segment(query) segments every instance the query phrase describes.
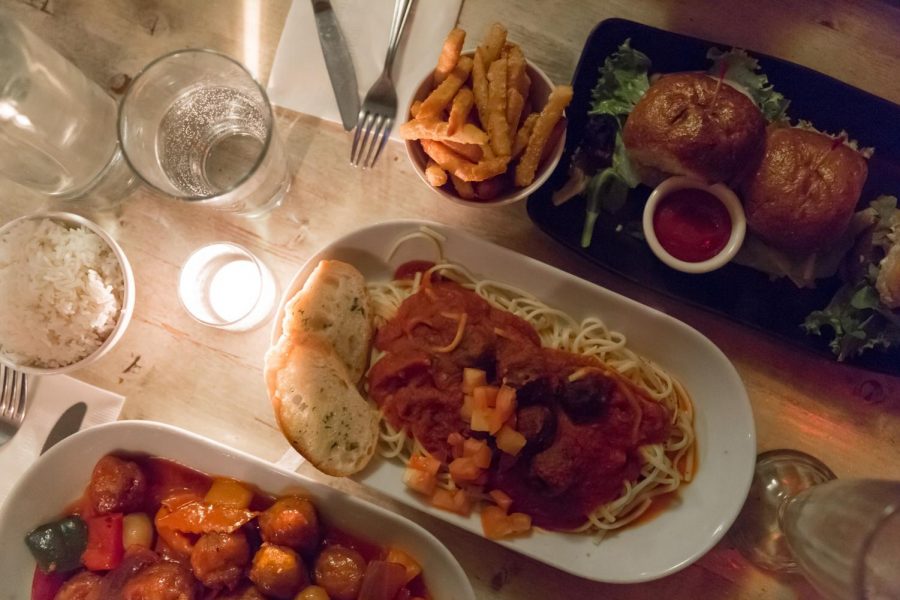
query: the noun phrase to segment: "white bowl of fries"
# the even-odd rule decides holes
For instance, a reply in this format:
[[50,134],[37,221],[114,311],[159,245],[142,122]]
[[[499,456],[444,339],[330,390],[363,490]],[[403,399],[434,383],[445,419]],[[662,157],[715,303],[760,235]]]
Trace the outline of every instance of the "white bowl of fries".
[[426,75],[413,96],[407,112],[409,120],[398,129],[406,141],[407,153],[416,172],[435,191],[451,201],[469,206],[493,206],[509,204],[526,198],[546,181],[560,160],[565,144],[565,108],[573,98],[571,86],[556,86],[543,71],[526,59],[520,47],[507,41],[505,27],[494,23],[480,46],[474,51],[462,52],[466,32],[460,29],[452,30],[446,40],[436,69]]

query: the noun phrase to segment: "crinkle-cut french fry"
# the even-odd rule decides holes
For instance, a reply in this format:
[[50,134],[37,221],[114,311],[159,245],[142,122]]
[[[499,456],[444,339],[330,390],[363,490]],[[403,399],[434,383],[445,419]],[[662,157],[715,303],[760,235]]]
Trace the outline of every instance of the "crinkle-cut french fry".
[[479,120],[483,125],[488,122],[488,97],[489,93],[486,66],[482,49],[478,48],[475,52],[472,71],[472,87]]
[[526,148],[516,168],[515,179],[515,184],[520,187],[525,187],[533,181],[544,147],[554,127],[562,116],[564,110],[572,100],[573,91],[571,86],[556,86],[551,92],[546,104],[535,122],[534,127]]
[[459,196],[464,199],[471,200],[475,199],[475,193],[472,183],[463,180],[451,173],[450,172],[449,177],[453,186]]
[[516,134],[516,138],[512,150],[512,157],[514,161],[526,148],[535,123],[540,113],[531,113],[525,120]]
[[526,74],[526,61],[523,52],[519,46],[515,44],[509,44],[504,52],[506,53],[508,62],[508,69],[507,73],[508,79],[507,85],[508,89],[517,89],[521,94],[521,83]]
[[461,157],[444,144],[434,140],[423,139],[419,141],[426,154],[445,170],[465,181],[473,182],[487,179],[500,174],[506,170],[509,160],[508,156],[499,157],[492,159],[487,159],[474,163]]
[[528,100],[529,98],[530,90],[532,82],[530,77],[526,71],[519,78],[517,86],[517,90],[518,90],[524,99]]
[[411,104],[410,109],[410,115],[412,118],[416,118],[421,108],[422,104],[422,100],[416,100]]
[[486,180],[506,172],[510,158],[509,156],[501,156],[491,159],[484,159],[478,163],[470,166],[464,165],[453,173],[466,181],[477,182]]
[[498,59],[506,43],[507,35],[507,30],[501,23],[493,23],[490,27],[487,34],[479,47],[482,51],[483,55],[483,60],[486,67]]
[[484,124],[489,136],[491,146],[497,156],[509,156],[511,152],[511,144],[509,134],[509,125],[507,119],[507,95],[506,91],[507,77],[507,60],[501,57],[491,64],[488,71],[489,92],[488,103],[488,121]]
[[488,141],[488,134],[473,124],[465,123],[458,131],[451,135],[448,132],[448,122],[425,118],[418,118],[402,124],[398,129],[400,137],[407,140],[418,139],[428,139],[442,141],[448,140],[464,144],[471,144],[480,145]]
[[430,185],[434,187],[441,187],[447,183],[447,174],[445,170],[440,167],[437,163],[430,159],[425,169],[425,176]]
[[461,156],[474,163],[480,162],[485,155],[483,148],[490,146],[486,143],[482,145],[466,144],[462,144],[448,140],[442,140],[442,143],[446,144],[449,148]]
[[509,138],[514,141],[515,139],[525,101],[517,89],[508,89],[507,94],[507,107],[506,116],[509,129]]
[[417,118],[428,117],[437,117],[450,103],[468,78],[473,66],[473,59],[467,56],[461,57],[453,70],[442,83],[438,85],[422,103]]
[[454,28],[450,32],[445,40],[434,74],[434,83],[437,85],[444,81],[453,70],[457,64],[465,40],[466,32],[459,28]]
[[474,104],[474,95],[471,89],[467,87],[462,87],[453,99],[448,120],[448,134],[452,135],[462,126],[466,123]]

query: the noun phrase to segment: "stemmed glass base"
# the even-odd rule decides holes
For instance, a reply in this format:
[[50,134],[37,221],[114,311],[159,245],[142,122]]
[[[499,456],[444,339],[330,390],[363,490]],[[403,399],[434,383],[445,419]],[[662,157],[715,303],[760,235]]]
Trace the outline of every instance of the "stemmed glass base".
[[814,457],[799,451],[785,449],[768,451],[758,455],[754,477],[748,497],[730,534],[732,541],[740,552],[751,561],[761,567],[777,572],[799,572],[799,568],[779,523],[779,513],[786,500],[813,486],[835,479],[834,473],[823,463]]

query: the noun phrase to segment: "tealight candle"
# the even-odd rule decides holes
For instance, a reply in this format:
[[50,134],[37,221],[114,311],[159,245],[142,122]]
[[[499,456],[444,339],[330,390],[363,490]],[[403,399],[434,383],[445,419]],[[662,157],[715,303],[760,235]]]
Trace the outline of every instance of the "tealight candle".
[[183,306],[192,317],[203,324],[231,331],[246,331],[262,324],[271,313],[275,303],[276,289],[274,278],[267,267],[246,249],[236,244],[225,242],[217,242],[203,247],[194,252],[183,265],[179,280],[178,295]]

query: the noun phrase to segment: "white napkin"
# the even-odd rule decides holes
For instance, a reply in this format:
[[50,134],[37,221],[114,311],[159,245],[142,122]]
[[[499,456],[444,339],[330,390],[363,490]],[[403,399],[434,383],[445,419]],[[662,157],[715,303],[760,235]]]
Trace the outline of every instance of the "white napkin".
[[88,406],[80,429],[116,420],[120,414],[125,398],[119,395],[93,386],[63,375],[29,378],[29,394],[25,419],[21,427],[10,440],[0,447],[0,505],[17,480],[38,457],[48,435],[64,411],[78,402],[83,402]]
[[[276,53],[268,88],[271,102],[288,108],[335,122],[340,122],[339,110],[327,72],[315,24],[311,1],[295,0],[291,6]],[[418,0],[411,10],[393,70],[398,95],[399,113],[405,109],[415,89],[428,72],[435,67],[445,37],[457,22],[462,0]],[[395,0],[332,0],[333,7],[353,59],[361,101],[381,72],[387,48]],[[396,126],[391,137],[396,137]]]

